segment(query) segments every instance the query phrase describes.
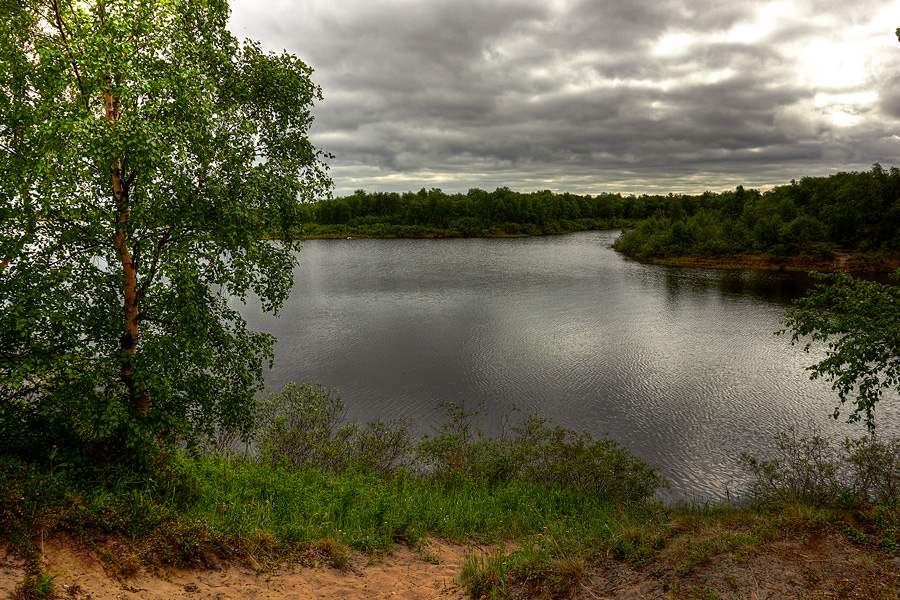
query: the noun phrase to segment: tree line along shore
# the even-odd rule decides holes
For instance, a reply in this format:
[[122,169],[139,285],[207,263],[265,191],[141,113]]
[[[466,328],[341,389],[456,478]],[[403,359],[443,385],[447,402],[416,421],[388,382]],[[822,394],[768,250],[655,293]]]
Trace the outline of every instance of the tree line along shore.
[[302,206],[305,238],[382,237],[494,237],[555,234],[596,229],[625,229],[613,247],[629,256],[651,261],[746,268],[848,269],[886,271],[897,268],[900,254],[900,169],[876,164],[867,172],[844,172],[822,177],[805,177],[763,192],[740,186],[727,192],[626,196],[619,194],[582,195],[544,191],[522,193],[503,187],[490,192],[471,188],[467,193],[447,194],[435,188],[403,193],[355,191],[352,195],[315,201]]

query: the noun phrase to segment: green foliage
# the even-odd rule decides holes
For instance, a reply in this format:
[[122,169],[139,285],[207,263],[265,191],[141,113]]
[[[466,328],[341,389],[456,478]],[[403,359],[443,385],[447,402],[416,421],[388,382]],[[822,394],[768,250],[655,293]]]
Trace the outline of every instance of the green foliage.
[[803,436],[793,430],[776,436],[777,456],[768,460],[760,460],[745,453],[741,460],[752,476],[750,496],[761,501],[796,501],[812,506],[855,506],[865,502],[895,508],[900,505],[900,439],[884,440],[868,436],[857,439],[847,439],[837,447],[817,433]]
[[[250,406],[262,383],[262,363],[271,359],[272,337],[249,331],[229,302],[255,293],[266,310],[276,310],[290,287],[303,204],[329,187],[320,154],[307,140],[311,106],[321,95],[309,79],[311,69],[291,55],[264,54],[254,42],[238,43],[227,30],[228,8],[224,0],[124,0],[83,3],[5,3],[0,26],[0,198],[0,431],[6,452],[49,462],[53,443],[58,446],[56,459],[81,470],[119,461],[145,462],[160,442],[188,441],[222,428],[245,430],[252,424]],[[283,241],[262,241],[274,233]]]
[[297,469],[315,469],[335,473],[354,468],[386,473],[394,473],[406,467],[412,450],[412,437],[408,420],[397,419],[387,423],[380,421],[370,423],[361,429],[358,423],[345,423],[346,410],[342,401],[335,391],[328,391],[320,384],[313,385],[306,382],[300,384],[288,383],[279,394],[271,394],[261,404],[259,424],[261,431],[258,440],[263,457],[275,463],[286,461]]
[[846,439],[842,447],[842,456],[847,463],[853,482],[845,486],[850,494],[854,494],[858,498],[863,497],[876,504],[894,507],[900,506],[900,439],[886,440],[879,440],[873,437],[865,437],[855,440]]
[[[90,543],[97,536],[115,535],[134,542],[134,552],[143,559],[184,566],[208,564],[210,556],[227,555],[236,558],[257,556],[284,557],[297,549],[325,543],[339,558],[348,547],[372,553],[389,549],[398,541],[416,545],[426,536],[487,541],[519,536],[533,536],[535,548],[547,556],[559,556],[606,547],[629,518],[609,502],[570,489],[509,479],[487,484],[464,478],[449,483],[409,472],[392,475],[357,469],[331,474],[269,463],[207,457],[176,460],[172,468],[181,473],[170,480],[160,477],[138,480],[122,472],[102,485],[47,473],[19,463],[0,462],[0,508],[3,512],[0,534],[21,550],[38,557],[40,534],[65,531]],[[184,485],[193,490],[188,495],[182,491]]]
[[529,415],[507,435],[495,440],[475,430],[482,411],[467,411],[463,405],[444,401],[438,406],[445,412],[445,420],[434,435],[427,435],[417,444],[413,444],[409,421],[401,419],[362,426],[345,421],[345,407],[340,397],[317,384],[287,384],[281,393],[271,395],[261,405],[259,447],[264,460],[273,464],[285,463],[294,469],[314,469],[335,474],[353,469],[386,474],[402,473],[412,466],[439,483],[470,481],[476,485],[492,485],[511,480],[570,489],[600,499],[632,503],[646,501],[667,484],[655,471],[611,439],[593,440],[589,434],[550,426],[547,419]]
[[506,598],[509,591],[507,577],[507,572],[515,568],[512,558],[498,548],[486,556],[473,551],[466,554],[460,573],[460,579],[466,586],[468,594],[473,598]]
[[486,554],[473,551],[466,554],[459,577],[472,598],[519,598],[523,597],[560,598],[569,598],[588,574],[588,554],[583,547],[570,537],[541,534],[523,541],[522,547],[507,553],[499,547]]
[[647,214],[640,206],[642,201],[634,198],[628,199],[616,194],[587,195],[555,194],[549,191],[519,193],[504,187],[491,192],[473,188],[465,194],[448,195],[438,189],[422,190],[405,194],[357,191],[352,196],[322,199],[310,205],[308,223],[303,229],[307,237],[463,237],[549,234],[583,230],[621,228],[637,216]]
[[776,436],[778,457],[770,460],[760,460],[746,454],[742,454],[742,461],[753,476],[750,491],[752,497],[765,500],[792,500],[817,505],[826,505],[835,503],[841,497],[842,487],[839,474],[840,467],[834,449],[825,438],[817,434],[802,438],[792,429],[789,433],[781,433]]
[[900,168],[886,170],[876,163],[870,172],[838,173],[828,177],[809,177],[761,193],[738,186],[734,191],[719,193],[707,192],[699,196],[676,196],[658,197],[656,210],[646,215],[616,241],[615,248],[631,256],[640,257],[709,256],[730,256],[750,253],[830,259],[832,248],[839,247],[867,253],[900,251]]
[[446,402],[439,406],[444,409],[446,418],[440,430],[433,436],[428,436],[418,445],[417,456],[431,475],[441,480],[450,480],[463,476],[478,482],[490,482],[515,478],[545,486],[561,486],[598,498],[633,503],[645,502],[661,488],[669,485],[655,470],[610,439],[593,440],[590,434],[559,427],[550,427],[548,419],[530,415],[512,429],[510,434],[496,440],[473,430],[480,415],[479,411],[466,411],[463,405]]
[[[66,504],[66,481],[56,472],[45,470],[38,470],[21,462],[0,459],[0,536],[21,548],[27,548],[31,541],[32,523],[37,521],[46,526],[52,526],[57,523],[53,517],[56,507]],[[37,558],[35,553],[31,558]]]
[[[569,597],[593,566],[611,556],[637,565],[658,559],[657,570],[668,564],[682,574],[725,554],[736,554],[739,560],[763,542],[833,526],[854,542],[896,554],[900,545],[896,490],[899,442],[885,443],[868,438],[844,444],[842,451],[824,450],[819,440],[786,439],[781,471],[805,471],[786,464],[813,460],[820,465],[840,463],[835,472],[851,474],[855,479],[836,478],[844,490],[830,497],[846,508],[811,511],[806,507],[783,501],[738,511],[732,507],[670,507],[662,511],[652,505],[630,506],[627,497],[616,497],[576,484],[560,484],[521,476],[522,470],[490,468],[473,446],[496,447],[477,432],[478,414],[455,404],[443,406],[450,418],[431,440],[444,434],[482,463],[471,471],[453,463],[443,475],[407,469],[387,473],[376,468],[351,468],[330,474],[308,466],[301,469],[287,461],[253,460],[176,452],[160,455],[149,478],[121,468],[99,483],[74,477],[72,471],[0,457],[0,536],[35,564],[17,598],[52,597],[52,577],[37,568],[41,535],[65,533],[93,548],[112,571],[127,575],[142,562],[179,566],[210,567],[218,556],[243,561],[258,568],[271,568],[285,560],[301,563],[325,561],[339,568],[350,564],[351,550],[383,553],[399,542],[420,547],[427,536],[472,541],[483,547],[514,540],[512,544],[484,555],[469,554],[463,567],[462,582],[477,597]],[[343,421],[328,416],[342,414],[338,397],[320,387],[306,384],[288,387],[282,400],[266,403],[283,409],[299,405],[326,415],[312,430]],[[557,431],[534,417],[525,419],[514,436],[538,445],[526,455],[541,454],[540,446]],[[98,541],[116,538],[124,553],[108,554]],[[777,493],[762,499],[792,499]],[[455,456],[441,451],[437,457]]]
[[[847,419],[852,422],[864,419],[871,432],[875,427],[875,407],[884,392],[900,390],[900,287],[857,278],[843,271],[828,275],[816,275],[824,281],[795,302],[785,318],[786,327],[792,332],[792,344],[806,338],[804,350],[808,352],[814,342],[826,343],[824,359],[808,368],[813,379],[826,378],[838,393],[840,403],[834,411],[834,418],[839,417],[842,406],[849,401],[853,407]],[[900,271],[893,276],[900,277]]]
[[59,574],[49,574],[41,572],[37,572],[28,574],[23,583],[19,585],[10,597],[10,600],[34,600],[51,599],[56,597],[54,586],[54,581]]
[[528,415],[523,424],[513,429],[515,435],[510,442],[511,462],[518,467],[516,473],[527,480],[547,484],[570,486],[585,494],[628,502],[641,502],[650,499],[659,489],[668,487],[668,483],[651,467],[611,439],[593,440],[590,434],[559,427],[549,427],[547,419]]
[[[399,541],[417,546],[427,536],[490,542],[515,536],[528,539],[514,580],[561,590],[585,569],[587,555],[614,546],[622,528],[634,523],[630,510],[637,505],[644,516],[654,514],[648,499],[661,481],[657,474],[610,442],[596,445],[566,430],[549,428],[544,421],[530,416],[503,444],[475,433],[478,415],[456,404],[444,404],[448,419],[437,435],[412,445],[408,422],[395,421],[362,427],[345,421],[342,399],[318,384],[291,385],[261,402],[256,415],[261,426],[258,455],[214,455],[181,451],[159,451],[146,472],[121,467],[109,470],[103,478],[85,479],[67,465],[51,462],[45,466],[0,455],[0,538],[9,540],[20,552],[37,560],[41,533],[67,532],[91,545],[98,534],[132,540],[131,560],[102,553],[117,571],[131,570],[136,559],[183,566],[206,566],[218,554],[266,565],[313,546],[336,566],[347,563],[350,549],[380,553]],[[570,461],[576,476],[566,476],[564,463]],[[455,462],[458,454],[468,463]]]

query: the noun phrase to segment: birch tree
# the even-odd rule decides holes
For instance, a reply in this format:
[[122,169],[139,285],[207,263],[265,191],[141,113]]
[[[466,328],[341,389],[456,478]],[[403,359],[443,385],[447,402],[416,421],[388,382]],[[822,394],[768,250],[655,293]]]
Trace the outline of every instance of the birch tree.
[[299,236],[301,203],[327,193],[330,185],[321,152],[309,143],[310,111],[322,92],[310,81],[311,69],[293,55],[264,53],[256,42],[238,42],[226,28],[229,9],[224,0],[0,0],[0,436],[20,452],[41,454],[52,439],[108,456],[128,455],[137,445],[189,439],[219,427],[247,426],[252,398],[262,385],[262,366],[272,358],[272,338],[248,330],[232,304],[253,294],[267,311],[276,311],[290,289]]

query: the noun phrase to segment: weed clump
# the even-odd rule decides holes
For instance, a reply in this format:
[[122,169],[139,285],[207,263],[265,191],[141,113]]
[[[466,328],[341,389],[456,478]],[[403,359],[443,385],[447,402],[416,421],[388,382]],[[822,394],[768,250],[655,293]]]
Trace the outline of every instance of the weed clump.
[[41,600],[56,598],[54,581],[59,574],[50,574],[37,571],[28,574],[23,582],[18,586],[10,597],[10,600]]

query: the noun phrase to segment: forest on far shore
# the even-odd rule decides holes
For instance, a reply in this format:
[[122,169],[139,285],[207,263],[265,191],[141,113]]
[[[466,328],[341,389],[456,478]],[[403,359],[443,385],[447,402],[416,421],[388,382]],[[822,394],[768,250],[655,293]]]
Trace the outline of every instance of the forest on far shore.
[[306,205],[304,234],[308,237],[431,237],[537,235],[596,229],[627,229],[615,244],[616,249],[637,258],[662,258],[684,256],[735,256],[749,254],[827,258],[835,248],[869,254],[896,254],[900,249],[900,168],[885,169],[877,162],[869,172],[843,172],[823,177],[805,177],[763,192],[738,186],[735,190],[716,193],[625,196],[618,194],[580,195],[545,191],[522,193],[503,187],[490,192],[479,189],[451,195],[436,189],[402,193],[357,191],[349,196],[321,200]]
[[683,256],[733,256],[747,254],[768,254],[778,256],[798,256],[813,259],[828,259],[836,248],[847,252],[889,256],[900,252],[900,169],[893,167],[888,170],[876,163],[869,172],[844,172],[824,177],[809,177],[763,192],[741,188],[720,194],[707,193],[699,196],[671,196],[667,205],[652,215],[636,223],[615,242],[615,249],[639,258],[661,258]]
[[624,228],[655,213],[659,207],[656,197],[631,198],[615,194],[588,195],[558,194],[548,190],[521,194],[503,186],[491,192],[474,188],[463,194],[447,194],[436,188],[414,192],[369,192],[358,190],[349,196],[321,200],[306,205],[304,233],[305,237],[473,237],[553,234],[584,230]]

